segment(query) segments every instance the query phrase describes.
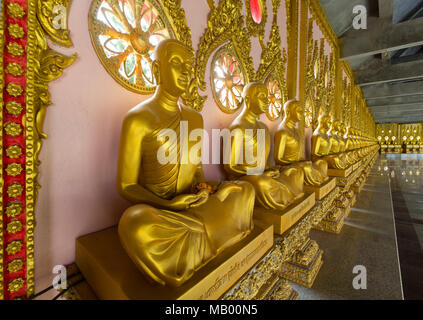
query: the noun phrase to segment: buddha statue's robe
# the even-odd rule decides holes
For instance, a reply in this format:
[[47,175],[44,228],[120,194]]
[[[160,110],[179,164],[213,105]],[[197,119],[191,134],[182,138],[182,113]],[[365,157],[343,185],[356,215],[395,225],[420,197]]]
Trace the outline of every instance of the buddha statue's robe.
[[280,170],[288,168],[291,166],[301,168],[304,174],[304,181],[307,185],[318,186],[327,181],[329,178],[327,174],[328,166],[326,161],[318,159],[313,162],[303,160],[301,156],[301,151],[300,138],[297,128],[290,129],[282,127],[275,133],[274,159],[276,164],[280,166]]
[[[255,126],[251,127],[244,125],[242,120],[236,119],[233,124],[229,128],[231,132],[235,132],[231,145],[231,159],[230,164],[223,165],[229,180],[235,179],[249,182],[254,186],[256,197],[256,204],[266,209],[284,210],[289,204],[304,196],[303,188],[304,176],[302,171],[297,168],[287,168],[279,173],[279,177],[274,177],[272,174],[268,174],[269,170],[278,171],[276,168],[270,168],[266,165],[270,151],[270,135],[267,126],[257,119]],[[252,170],[257,167],[257,163],[249,164],[245,161],[245,150],[257,150],[257,137],[258,129],[262,129],[265,134],[265,143],[263,159],[265,172],[258,174],[248,174],[248,170]],[[253,135],[246,135],[246,129],[253,129]],[[234,156],[242,156],[243,161]]]
[[[132,260],[139,269],[158,283],[179,286],[191,277],[193,273],[226,248],[236,243],[249,234],[253,227],[252,218],[254,203],[254,189],[249,183],[242,181],[222,182],[216,193],[210,195],[205,204],[180,211],[157,207],[150,203],[136,204],[125,211],[119,223],[119,235],[123,246]],[[157,122],[157,128],[145,136],[141,144],[142,154],[139,165],[139,185],[162,199],[170,199],[182,194],[191,194],[192,187],[198,183],[197,174],[202,165],[191,163],[188,153],[196,142],[188,141],[188,148],[181,148],[181,121],[188,121],[188,132],[194,129],[203,128],[203,121],[200,113],[180,106],[179,116],[169,119],[167,123],[161,119],[154,120],[156,116],[143,106],[129,117],[149,117]],[[167,164],[158,163],[158,151],[165,143],[163,128],[174,130],[177,134],[177,144],[170,145],[169,150],[177,148],[177,160]],[[131,201],[130,189],[122,194]],[[180,159],[185,159],[188,163],[183,163]]]
[[348,166],[342,154],[339,154],[340,148],[340,146],[339,141],[337,137],[334,133],[331,133],[327,136],[329,136],[330,144],[330,149],[329,153],[331,153],[323,159],[328,162],[328,164],[329,168],[336,169],[346,169]]

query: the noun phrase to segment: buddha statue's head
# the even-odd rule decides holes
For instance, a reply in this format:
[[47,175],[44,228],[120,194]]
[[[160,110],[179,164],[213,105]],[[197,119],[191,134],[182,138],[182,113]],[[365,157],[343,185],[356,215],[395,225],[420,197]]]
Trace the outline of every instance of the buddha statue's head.
[[289,121],[291,121],[295,123],[299,122],[302,119],[303,115],[303,111],[299,101],[295,100],[288,100],[284,105],[284,122]]
[[153,59],[152,70],[159,88],[164,91],[173,96],[178,97],[187,91],[191,78],[191,74],[193,62],[193,56],[191,50],[178,40],[172,39],[167,39],[159,43],[154,52]]
[[331,126],[331,117],[328,113],[322,112],[321,112],[318,118],[318,127],[317,129],[327,132]]
[[260,82],[251,82],[244,87],[243,93],[243,97],[246,109],[258,115],[266,112],[268,108],[269,102],[268,95],[268,91],[267,86]]

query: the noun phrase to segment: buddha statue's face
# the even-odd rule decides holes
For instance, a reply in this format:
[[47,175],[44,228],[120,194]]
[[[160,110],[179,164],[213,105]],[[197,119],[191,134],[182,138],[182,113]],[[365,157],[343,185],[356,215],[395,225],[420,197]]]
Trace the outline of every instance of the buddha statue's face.
[[298,102],[299,101],[289,101],[285,104],[284,109],[286,119],[290,120],[296,123],[300,121],[302,119],[303,115],[303,109]]
[[192,55],[189,49],[181,43],[174,40],[167,40],[161,49],[156,52],[157,73],[159,71],[160,86],[163,90],[175,96],[179,96],[183,93],[187,91],[191,77],[191,73],[193,60]]
[[252,84],[251,84],[247,90],[245,97],[247,103],[252,111],[258,114],[264,113],[267,111],[269,103],[267,87],[264,84],[256,83]]

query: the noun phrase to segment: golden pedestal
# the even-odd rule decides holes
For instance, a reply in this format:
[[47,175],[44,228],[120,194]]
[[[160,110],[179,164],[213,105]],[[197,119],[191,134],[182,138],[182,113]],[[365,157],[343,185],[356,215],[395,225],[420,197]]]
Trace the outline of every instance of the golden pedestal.
[[254,299],[255,300],[294,300],[298,299],[298,294],[292,287],[287,280],[282,278],[277,274],[275,273],[260,290]]
[[308,239],[304,246],[294,254],[294,255],[290,260],[283,263],[281,269],[281,274],[284,278],[306,287],[311,288],[323,263],[322,257],[323,251],[319,249],[318,245],[314,240]]
[[336,187],[336,178],[330,178],[326,183],[321,185],[322,186],[314,186],[304,185],[304,190],[307,192],[314,192],[315,194],[315,199],[318,200],[322,200],[328,194]]
[[193,277],[180,287],[176,288],[154,284],[147,280],[135,266],[121,246],[117,232],[117,226],[78,238],[76,242],[76,263],[84,277],[99,299],[127,300],[190,300],[207,299],[211,300],[219,298],[245,274],[256,262],[260,260],[273,245],[273,226],[268,226],[264,228],[256,226],[250,235],[232,247],[225,250],[205,266],[196,272]]
[[315,204],[315,193],[306,193],[302,198],[296,201],[283,210],[282,211],[276,210],[270,210],[259,207],[256,207],[254,211],[254,218],[258,220],[274,226],[274,230],[275,234],[281,235],[289,229],[305,215]]
[[350,206],[348,204],[346,208],[344,208],[336,207],[328,213],[322,221],[316,226],[315,225],[315,229],[322,231],[331,233],[338,234],[340,233],[344,224],[344,220],[345,216],[349,214],[349,210]]
[[353,169],[352,170],[354,171],[358,169],[361,165],[362,164],[362,160],[361,160],[357,162],[353,165]]
[[346,169],[328,169],[328,175],[331,177],[341,177],[345,178],[347,177],[351,174],[353,170],[353,166],[351,166]]

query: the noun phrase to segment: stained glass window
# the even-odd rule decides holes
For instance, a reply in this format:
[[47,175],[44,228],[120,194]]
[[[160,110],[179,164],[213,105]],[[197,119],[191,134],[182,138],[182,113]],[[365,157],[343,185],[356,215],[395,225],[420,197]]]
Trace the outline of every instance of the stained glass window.
[[153,93],[156,84],[152,70],[152,56],[155,48],[161,40],[173,37],[173,33],[167,18],[158,4],[152,0],[97,0],[93,2],[90,17],[90,30],[93,43],[99,58],[109,73],[121,84],[135,92],[144,93]]
[[213,95],[219,107],[226,113],[233,113],[242,105],[242,92],[245,84],[244,75],[240,64],[236,56],[230,52],[232,51],[223,49],[224,50],[219,50],[215,55],[212,61],[212,72],[211,79]]
[[275,120],[279,118],[281,114],[283,105],[283,98],[281,88],[278,80],[272,77],[269,77],[267,81],[267,85],[269,96],[269,106],[268,110],[267,115],[270,120]]

